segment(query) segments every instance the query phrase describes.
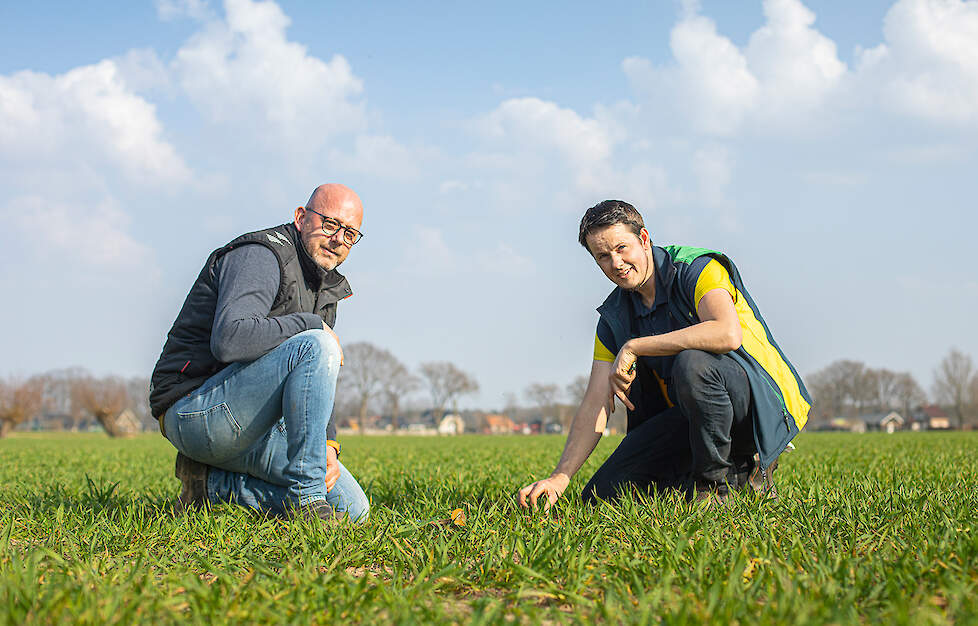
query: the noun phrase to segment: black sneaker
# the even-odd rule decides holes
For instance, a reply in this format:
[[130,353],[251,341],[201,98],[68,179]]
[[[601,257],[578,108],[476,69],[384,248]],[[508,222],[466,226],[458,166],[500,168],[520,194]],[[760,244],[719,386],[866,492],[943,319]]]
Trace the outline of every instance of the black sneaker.
[[207,481],[209,466],[194,460],[178,451],[175,463],[175,477],[181,480],[181,492],[177,502],[174,506],[174,512],[178,514],[183,512],[189,508],[205,508],[208,502],[207,493]]

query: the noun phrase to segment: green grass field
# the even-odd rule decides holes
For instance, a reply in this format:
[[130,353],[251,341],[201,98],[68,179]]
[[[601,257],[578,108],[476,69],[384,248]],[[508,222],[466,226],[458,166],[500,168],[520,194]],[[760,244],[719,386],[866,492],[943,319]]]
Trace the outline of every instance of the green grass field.
[[[172,475],[174,451],[159,435],[117,441],[96,435],[16,435],[0,442],[0,623],[258,622],[483,622],[768,623],[978,623],[978,433],[899,433],[894,435],[802,434],[777,473],[780,500],[766,503],[741,498],[718,510],[698,509],[674,497],[635,499],[591,509],[570,498],[549,514],[522,512],[512,496],[519,486],[550,471],[561,449],[563,437],[344,437],[344,461],[364,485],[373,506],[371,520],[362,527],[258,519],[229,505],[176,518],[165,512],[179,485]],[[576,492],[618,440],[605,440],[568,491]],[[466,511],[465,527],[442,523],[456,507]]]

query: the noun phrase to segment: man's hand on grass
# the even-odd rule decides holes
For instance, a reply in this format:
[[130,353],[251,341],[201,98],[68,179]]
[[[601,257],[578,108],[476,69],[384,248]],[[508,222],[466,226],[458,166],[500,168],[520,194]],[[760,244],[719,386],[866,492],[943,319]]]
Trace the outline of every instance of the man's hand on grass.
[[561,473],[557,473],[546,479],[540,480],[524,487],[518,492],[518,499],[521,506],[525,508],[535,508],[538,500],[542,495],[544,499],[543,504],[544,510],[548,510],[555,503],[565,490],[569,483],[569,477],[565,474]]

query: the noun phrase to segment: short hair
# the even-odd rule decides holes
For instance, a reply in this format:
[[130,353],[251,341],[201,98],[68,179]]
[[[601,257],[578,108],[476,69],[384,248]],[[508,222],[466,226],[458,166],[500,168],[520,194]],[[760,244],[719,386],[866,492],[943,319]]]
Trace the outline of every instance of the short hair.
[[579,230],[579,243],[590,252],[586,240],[587,236],[596,230],[619,224],[624,224],[638,237],[645,226],[641,214],[629,203],[619,200],[605,200],[588,209],[582,218]]

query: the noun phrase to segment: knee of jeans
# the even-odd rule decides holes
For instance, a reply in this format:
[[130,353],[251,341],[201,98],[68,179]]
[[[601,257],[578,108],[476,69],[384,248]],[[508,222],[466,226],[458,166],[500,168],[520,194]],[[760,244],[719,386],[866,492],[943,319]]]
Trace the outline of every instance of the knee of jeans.
[[353,505],[347,512],[348,515],[351,521],[356,524],[364,524],[368,521],[370,508],[369,502],[365,497]]
[[309,356],[313,358],[323,360],[328,368],[332,371],[338,372],[342,352],[339,344],[334,334],[321,329],[314,329],[305,331],[296,335],[295,338],[302,342],[302,348],[309,350]]
[[686,389],[692,382],[703,380],[708,373],[716,369],[716,362],[715,355],[699,350],[683,350],[675,358],[672,369],[672,375],[674,383],[679,390]]
[[590,479],[582,491],[580,497],[585,504],[594,505],[601,501],[610,500],[614,498],[615,489],[614,489],[612,477],[607,474],[602,466]]

